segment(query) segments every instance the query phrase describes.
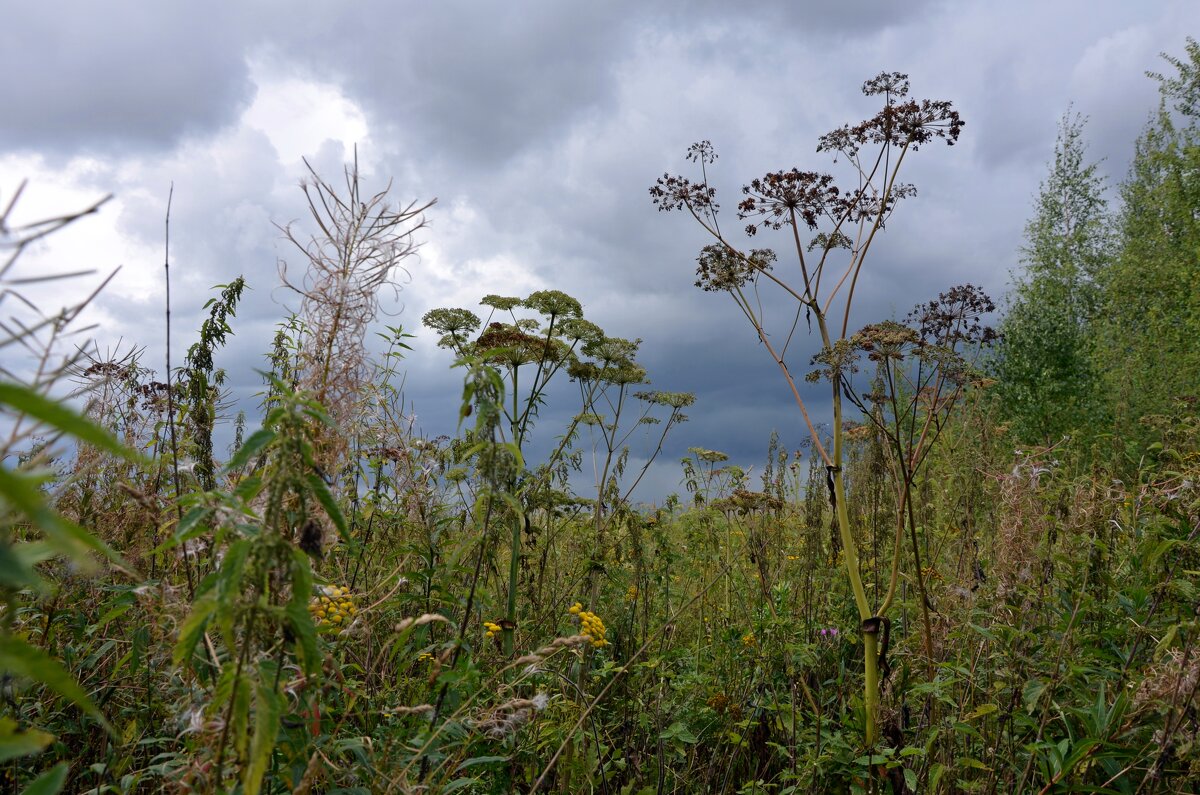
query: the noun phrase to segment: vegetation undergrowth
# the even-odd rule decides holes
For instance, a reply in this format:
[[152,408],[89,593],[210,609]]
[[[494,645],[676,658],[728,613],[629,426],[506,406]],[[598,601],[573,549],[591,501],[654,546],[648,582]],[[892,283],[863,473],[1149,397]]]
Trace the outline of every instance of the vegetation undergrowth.
[[[99,208],[23,227],[10,220],[19,192],[0,217],[0,298],[25,314],[0,326],[3,459],[0,488],[0,789],[17,792],[474,793],[1188,792],[1200,778],[1197,630],[1200,568],[1200,374],[1194,349],[1200,278],[1200,179],[1197,172],[1200,47],[1190,40],[1138,148],[1115,215],[1083,150],[1083,120],[1068,116],[1024,246],[1027,263],[994,331],[992,300],[971,284],[950,288],[904,317],[851,326],[853,301],[887,232],[916,189],[898,179],[920,148],[957,141],[964,124],[949,102],[911,99],[906,76],[886,72],[863,86],[877,114],[822,136],[819,146],[849,178],[790,168],[750,181],[737,208],[749,234],[781,232],[788,254],[741,245],[722,224],[710,176],[717,154],[706,141],[688,151],[700,179],[665,175],[650,191],[660,209],[688,212],[713,238],[697,257],[698,287],[730,297],[779,371],[809,438],[795,450],[770,438],[757,482],[723,452],[694,444],[680,463],[685,496],[637,505],[633,491],[684,426],[695,395],[651,388],[637,338],[612,336],[585,317],[581,301],[558,290],[481,298],[482,311],[439,307],[421,319],[436,341],[384,326],[379,354],[367,344],[379,311],[378,294],[414,252],[431,202],[394,205],[387,191],[366,194],[355,163],[337,187],[312,172],[305,188],[313,224],[283,229],[302,259],[282,275],[300,302],[271,340],[258,420],[239,419],[235,448],[220,456],[212,439],[227,400],[219,359],[247,281],[222,284],[182,365],[159,382],[137,348],[104,357],[70,338],[94,291],[64,311],[43,315],[19,267],[27,245]],[[435,341],[464,379],[455,437],[425,438],[415,426],[403,389],[405,351]],[[820,337],[807,374],[831,401],[823,418],[795,364],[802,328]]]

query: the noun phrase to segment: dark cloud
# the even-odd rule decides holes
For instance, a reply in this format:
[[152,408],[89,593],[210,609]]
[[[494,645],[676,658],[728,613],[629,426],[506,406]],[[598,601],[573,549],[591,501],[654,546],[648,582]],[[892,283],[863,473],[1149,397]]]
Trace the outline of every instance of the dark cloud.
[[81,150],[132,154],[170,147],[186,135],[204,135],[236,120],[254,94],[246,66],[247,47],[258,37],[259,22],[233,4],[193,4],[139,3],[128,0],[100,3],[79,0],[62,3],[18,3],[7,6],[0,32],[0,104],[6,120],[0,127],[0,148],[66,155]]
[[[796,167],[849,175],[814,147],[821,132],[874,112],[859,86],[880,69],[909,71],[916,95],[954,100],[968,124],[957,147],[926,147],[905,164],[921,193],[901,208],[871,254],[850,326],[897,316],[954,284],[973,281],[998,297],[1017,265],[1023,225],[1052,153],[1057,122],[1069,106],[1089,117],[1090,152],[1118,180],[1157,94],[1142,72],[1158,67],[1157,51],[1182,52],[1183,33],[1200,23],[1200,6],[1180,0],[1154,5],[1085,2],[997,4],[976,0],[884,4],[862,0],[834,4],[693,2],[580,4],[549,0],[506,5],[475,2],[325,4],[299,12],[281,3],[195,6],[125,2],[11,9],[0,37],[1,106],[10,111],[0,131],[0,155],[33,150],[62,164],[75,152],[105,152],[83,183],[121,198],[120,232],[152,251],[160,245],[167,187],[176,183],[172,225],[176,358],[191,343],[213,285],[243,273],[251,285],[234,325],[237,335],[219,359],[249,413],[274,325],[296,302],[278,285],[276,262],[303,267],[273,224],[307,223],[298,184],[304,170],[277,151],[271,133],[238,124],[258,81],[308,80],[339,91],[364,114],[370,134],[359,146],[372,189],[394,177],[397,200],[438,198],[421,256],[406,263],[413,276],[384,320],[415,332],[406,392],[426,433],[453,433],[462,378],[418,321],[434,305],[474,306],[487,293],[523,295],[543,287],[563,289],[583,301],[588,315],[614,335],[643,338],[641,358],[657,388],[697,392],[690,422],[676,430],[642,493],[649,500],[678,489],[678,460],[691,444],[724,450],[740,465],[761,467],[772,428],[794,449],[804,440],[803,424],[782,378],[731,301],[693,288],[696,253],[708,240],[689,218],[654,211],[646,190],[659,174],[689,170],[681,155],[695,139],[712,139],[722,156],[712,176],[727,210],[722,222],[735,240],[742,239],[733,211],[741,185],[766,171]],[[147,361],[162,363],[161,289],[107,304],[119,330],[147,344]],[[307,154],[320,173],[335,180],[351,151],[339,140],[316,140]],[[565,386],[542,413],[535,444],[548,445],[574,404]],[[787,362],[801,378],[816,347],[802,322]],[[773,340],[789,333],[792,306],[767,297]],[[817,421],[827,421],[825,385],[803,385]],[[792,269],[784,234],[763,235],[753,244],[781,247],[780,268]],[[134,272],[153,279],[162,266],[156,259]]]

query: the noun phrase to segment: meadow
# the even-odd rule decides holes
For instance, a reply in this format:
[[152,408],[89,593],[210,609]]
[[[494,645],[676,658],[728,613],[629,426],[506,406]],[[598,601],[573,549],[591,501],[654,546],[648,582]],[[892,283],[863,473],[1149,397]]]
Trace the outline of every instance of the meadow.
[[[312,223],[284,231],[304,265],[294,285],[301,309],[278,325],[257,405],[238,416],[232,450],[214,450],[214,427],[225,411],[221,349],[235,332],[244,279],[216,287],[184,358],[158,375],[134,355],[100,360],[70,342],[93,288],[68,277],[60,292],[79,292],[71,308],[0,325],[4,425],[0,502],[0,790],[16,792],[469,793],[1193,793],[1200,778],[1197,623],[1200,540],[1200,47],[1194,41],[1160,81],[1163,107],[1146,127],[1114,207],[1084,153],[1085,124],[1067,115],[1022,248],[1025,266],[1002,309],[974,285],[951,285],[904,316],[851,327],[853,300],[891,223],[921,224],[902,210],[916,189],[901,180],[906,163],[957,141],[965,123],[949,101],[912,98],[906,76],[887,72],[863,84],[879,114],[832,131],[817,142],[844,169],[835,175],[791,168],[748,180],[732,216],[722,216],[708,173],[720,164],[708,141],[688,150],[684,174],[654,180],[646,212],[664,211],[663,231],[698,223],[711,237],[697,257],[696,287],[728,295],[778,369],[811,438],[798,450],[764,438],[764,461],[752,478],[722,452],[694,445],[680,463],[681,493],[654,505],[634,501],[633,491],[696,406],[693,394],[650,389],[636,340],[611,336],[584,316],[584,302],[558,290],[481,297],[478,307],[433,309],[416,329],[379,326],[379,292],[416,247],[430,205],[363,193],[355,164],[336,182],[313,172],[306,184]],[[403,393],[404,357],[414,334],[434,335],[464,382],[455,436],[425,439],[415,431]],[[5,301],[19,301],[22,251],[97,208],[21,228],[9,222],[15,199],[0,218]],[[578,392],[561,428],[541,419],[553,383]],[[816,344],[811,362],[788,352],[789,329]],[[583,460],[599,465],[595,490],[578,488]],[[819,384],[832,409],[821,417],[803,383]],[[767,315],[760,290],[790,309]],[[649,440],[649,454],[631,459],[633,439]]]

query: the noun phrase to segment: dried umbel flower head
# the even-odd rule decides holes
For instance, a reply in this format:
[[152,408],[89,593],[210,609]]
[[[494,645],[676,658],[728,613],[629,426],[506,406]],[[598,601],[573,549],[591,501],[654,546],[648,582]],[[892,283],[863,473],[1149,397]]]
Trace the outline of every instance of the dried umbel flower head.
[[854,347],[866,353],[870,361],[903,360],[912,348],[920,344],[920,337],[915,330],[898,322],[889,320],[866,326],[854,335],[852,342]]
[[915,328],[924,342],[954,349],[960,344],[989,346],[998,339],[995,329],[982,323],[982,318],[996,310],[994,302],[982,289],[970,284],[954,287],[942,293],[935,299],[916,307],[908,316],[908,323]]
[[865,96],[884,96],[885,106],[873,117],[854,125],[845,125],[819,138],[818,151],[838,152],[853,159],[866,144],[887,145],[917,149],[924,144],[939,138],[951,146],[956,142],[965,123],[949,101],[921,100],[906,100],[910,87],[907,75],[897,72],[884,72],[865,82],[862,89]]
[[753,236],[761,226],[777,230],[790,225],[798,218],[814,231],[822,220],[836,223],[846,212],[850,205],[831,175],[808,171],[793,170],[772,172],[753,180],[741,189],[745,197],[738,205],[738,217],[743,220],[750,218],[760,218],[760,222],[747,225],[746,233]]
[[[650,189],[653,204],[661,211],[669,211],[687,209],[699,218],[714,219],[720,207],[715,200],[715,190],[708,185],[706,177],[699,183],[694,183],[686,178],[669,174],[663,174]],[[693,144],[689,147],[686,159],[700,165],[703,175],[707,165],[716,162],[717,156],[710,141],[705,140]]]
[[753,249],[747,254],[743,254],[729,246],[720,244],[705,245],[697,259],[697,278],[695,285],[706,291],[717,291],[737,289],[752,281],[761,273],[771,269],[777,258],[775,252],[770,249]]

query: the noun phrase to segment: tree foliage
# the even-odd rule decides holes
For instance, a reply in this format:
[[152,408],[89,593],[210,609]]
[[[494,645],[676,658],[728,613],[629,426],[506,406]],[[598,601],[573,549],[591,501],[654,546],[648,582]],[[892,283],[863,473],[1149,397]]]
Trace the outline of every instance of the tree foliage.
[[1080,116],[1067,114],[1060,124],[1053,162],[1037,198],[1033,217],[1026,226],[1022,258],[1026,269],[1017,278],[1001,329],[1004,341],[995,362],[1000,402],[1017,438],[1027,443],[1052,444],[1068,434],[1090,426],[1103,410],[1093,352],[1091,329],[1100,300],[1098,281],[1108,261],[1112,244],[1105,183],[1094,162],[1087,162],[1083,120]]
[[1137,142],[1129,174],[1121,188],[1122,207],[1117,232],[1120,239],[1111,266],[1100,275],[1101,302],[1097,326],[1097,366],[1104,374],[1103,389],[1110,397],[1116,432],[1136,434],[1137,420],[1148,415],[1173,413],[1181,401],[1186,405],[1200,393],[1200,282],[1200,112],[1197,108],[1195,75],[1200,67],[1200,47],[1189,39],[1188,60],[1167,59],[1179,72],[1178,77],[1160,77],[1162,103]]

